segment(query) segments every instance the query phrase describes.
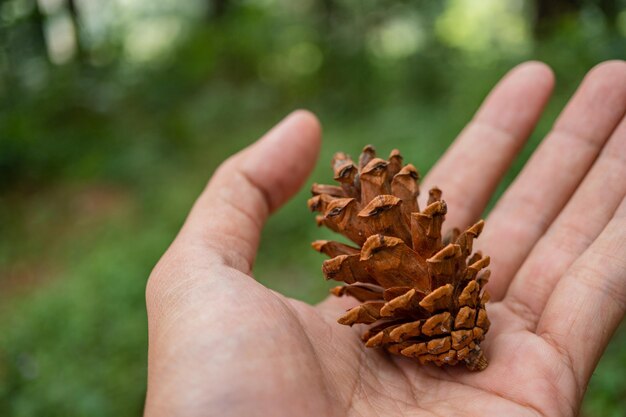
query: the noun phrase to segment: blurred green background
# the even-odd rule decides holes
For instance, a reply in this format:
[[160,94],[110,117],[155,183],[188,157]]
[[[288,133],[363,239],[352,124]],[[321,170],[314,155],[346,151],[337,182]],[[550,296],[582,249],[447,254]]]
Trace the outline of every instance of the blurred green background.
[[[134,416],[141,414],[145,392],[147,339],[144,294],[147,276],[183,222],[188,209],[220,161],[255,140],[289,111],[303,106],[317,112],[324,126],[323,155],[312,178],[319,182],[330,181],[329,157],[340,148],[356,156],[364,144],[372,143],[384,154],[396,147],[425,174],[457,134],[496,81],[512,66],[527,59],[541,59],[553,67],[558,80],[555,94],[540,125],[498,192],[512,180],[586,72],[603,59],[626,58],[626,0],[453,0],[439,1],[345,0],[159,0],[0,0],[0,416]],[[306,189],[271,219],[265,231],[255,273],[263,283],[291,296],[315,303],[328,291],[320,272],[321,256],[310,250],[309,241],[331,235],[315,227],[313,216],[306,209]],[[593,377],[584,405],[584,416],[626,416],[626,330],[620,329]]]

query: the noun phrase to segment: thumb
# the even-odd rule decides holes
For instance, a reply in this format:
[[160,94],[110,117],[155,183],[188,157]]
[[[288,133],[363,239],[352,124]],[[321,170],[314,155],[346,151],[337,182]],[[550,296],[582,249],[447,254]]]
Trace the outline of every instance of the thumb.
[[302,185],[315,165],[321,142],[321,129],[318,119],[309,111],[299,110],[290,114],[258,141],[228,159],[218,168],[206,188],[196,202],[177,239],[177,243],[199,245],[204,247],[210,260],[224,263],[245,273],[250,273],[259,243],[261,230],[268,216],[288,200]]

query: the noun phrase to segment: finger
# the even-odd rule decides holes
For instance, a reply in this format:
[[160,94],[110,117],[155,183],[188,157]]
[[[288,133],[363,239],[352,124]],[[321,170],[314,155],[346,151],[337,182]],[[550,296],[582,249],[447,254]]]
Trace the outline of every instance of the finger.
[[601,234],[579,260],[575,262],[558,284],[546,307],[537,327],[537,334],[553,345],[563,356],[571,368],[582,392],[610,338],[623,318],[626,310],[626,232],[626,198],[621,203],[614,217]]
[[544,64],[537,62],[527,62],[513,69],[502,79],[485,100],[473,119],[461,133],[450,148],[425,178],[423,187],[427,190],[435,186],[443,190],[445,200],[448,206],[447,225],[464,228],[476,220],[482,213],[497,185],[534,128],[550,96],[554,82],[552,71]]
[[533,249],[528,258],[514,278],[503,301],[525,321],[529,330],[533,330],[557,282],[574,262],[592,243],[611,219],[621,201],[626,195],[626,158],[626,117],[616,130],[578,189],[563,211]]
[[307,111],[296,111],[288,116],[257,142],[225,161],[216,171],[208,185],[195,204],[177,240],[200,247],[205,256],[214,256],[216,261],[225,263],[246,273],[250,272],[256,253],[263,224],[270,213],[278,208],[299,189],[313,168],[319,151],[321,130],[316,117]]
[[535,152],[518,177],[497,204],[487,222],[488,226],[477,243],[477,248],[484,248],[491,256],[492,279],[489,285],[494,300],[502,299],[511,280],[532,248],[570,198],[595,160],[598,154],[626,111],[626,63],[615,61],[599,65],[589,73],[554,125],[553,129]]

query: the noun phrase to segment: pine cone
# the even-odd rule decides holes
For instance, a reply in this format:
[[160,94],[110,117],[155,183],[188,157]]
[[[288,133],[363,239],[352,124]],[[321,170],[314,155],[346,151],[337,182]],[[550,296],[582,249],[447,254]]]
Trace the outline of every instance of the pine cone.
[[373,146],[365,146],[357,167],[347,154],[339,152],[333,158],[334,178],[340,186],[313,184],[309,208],[323,214],[317,216],[317,223],[345,236],[357,244],[359,248],[333,241],[314,241],[313,248],[331,257],[322,266],[324,277],[346,283],[330,290],[336,296],[350,295],[362,303],[338,319],[338,323],[351,326],[358,323],[374,324],[361,336],[367,347],[381,347],[392,353],[418,359],[421,364],[432,362],[438,365],[464,363],[471,370],[484,370],[488,363],[479,345],[490,325],[485,308],[489,295],[482,290],[489,277],[489,257],[483,257],[479,252],[472,254],[472,244],[483,228],[484,222],[480,221],[463,232],[453,229],[443,237],[441,231],[447,208],[440,189],[430,189],[428,204],[421,212],[418,206],[419,187],[417,170],[411,163],[403,166],[401,154],[396,150],[392,151],[388,160],[377,158]]

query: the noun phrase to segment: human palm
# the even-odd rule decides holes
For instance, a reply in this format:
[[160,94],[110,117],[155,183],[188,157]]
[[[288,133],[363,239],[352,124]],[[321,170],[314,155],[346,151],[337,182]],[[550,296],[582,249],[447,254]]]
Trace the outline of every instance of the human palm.
[[[626,63],[610,62],[592,70],[529,162],[492,211],[483,234],[474,245],[492,256],[492,279],[488,286],[493,301],[487,305],[492,325],[482,346],[491,363],[485,371],[473,373],[463,368],[421,366],[409,359],[366,348],[357,336],[359,329],[337,325],[336,318],[351,305],[348,299],[329,298],[315,307],[282,295],[257,283],[250,275],[264,219],[300,187],[314,164],[319,146],[320,127],[313,116],[303,111],[292,114],[257,143],[229,159],[218,169],[178,235],[151,275],[147,291],[150,342],[148,394],[145,413],[149,416],[282,416],[406,415],[521,416],[529,415],[576,416],[591,373],[626,309],[626,162]],[[526,63],[510,72],[496,88],[454,144],[424,180],[425,187],[439,185],[449,208],[446,225],[463,228],[478,219],[498,183],[534,127],[552,90],[552,73],[543,64]]]

